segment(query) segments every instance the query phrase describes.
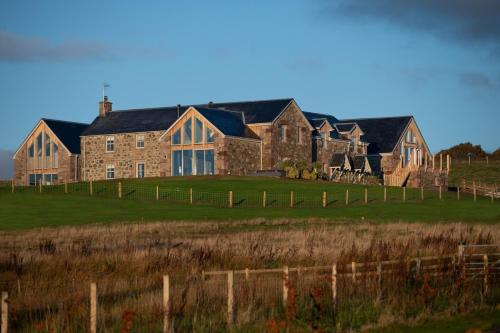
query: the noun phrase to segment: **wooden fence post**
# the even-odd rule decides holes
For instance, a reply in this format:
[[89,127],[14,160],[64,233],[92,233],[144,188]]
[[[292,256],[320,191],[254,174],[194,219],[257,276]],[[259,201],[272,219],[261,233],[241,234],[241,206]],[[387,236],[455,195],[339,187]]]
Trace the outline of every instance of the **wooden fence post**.
[[377,302],[378,304],[381,300],[382,292],[382,264],[379,262],[377,266],[377,283],[378,287],[377,292],[378,290],[377,297]]
[[432,171],[434,174],[435,166],[435,155],[433,155],[432,158]]
[[387,202],[387,189],[384,185],[384,202]]
[[294,206],[294,193],[292,190],[290,193],[290,208],[293,208]]
[[39,192],[42,193],[42,180],[40,180],[39,185]]
[[487,294],[488,292],[488,256],[486,253],[483,257],[483,261],[484,279],[484,284],[483,291],[484,289],[484,294]]
[[349,191],[347,188],[345,196],[345,205],[347,206],[349,203]]
[[283,305],[286,309],[287,305],[289,288],[289,270],[288,266],[284,266],[283,269]]
[[121,182],[118,182],[118,198],[122,198],[122,186]]
[[227,320],[228,328],[231,328],[233,324],[234,318],[234,271],[229,271],[227,274],[227,285],[228,289],[227,300]]
[[406,200],[406,187],[403,187],[403,202],[407,201]]
[[440,160],[439,171],[442,172],[443,168],[443,160],[442,156],[443,157],[441,153],[440,156]]
[[68,185],[66,181],[64,184],[64,190],[67,195],[68,192]]
[[353,283],[357,282],[356,281],[356,264],[354,261],[351,263],[352,277]]
[[156,199],[158,202],[159,198],[159,187],[157,184],[156,189]]
[[337,293],[337,266],[335,263],[332,267],[332,272],[331,277],[332,283],[331,288],[332,286],[332,302],[333,306],[334,316],[336,315]]
[[262,205],[263,203],[263,208],[266,208],[266,201],[267,197],[266,192],[265,190],[263,193],[263,200]]
[[457,200],[460,200],[460,186],[457,186]]
[[164,318],[163,333],[169,333],[170,331],[170,284],[169,275],[164,275],[163,278],[163,304]]
[[191,187],[189,191],[190,204],[193,204],[193,190]]
[[365,188],[364,195],[364,203],[367,204],[368,202],[368,190],[369,189]]
[[470,167],[471,163],[471,157],[469,154],[468,159],[468,164]]
[[228,202],[229,200],[228,204],[229,208],[232,208],[233,206],[233,192],[231,191],[229,191],[229,195]]
[[93,183],[90,179],[89,184],[89,193],[91,197],[93,194]]
[[490,157],[486,156],[486,163],[488,166],[489,162],[489,158]]
[[424,189],[422,185],[421,187],[421,199],[423,202],[424,198]]
[[322,207],[324,208],[326,207],[327,199],[327,193],[325,192],[323,192],[322,197]]
[[442,200],[442,187],[440,184],[439,189],[439,200]]
[[1,333],[8,333],[8,292],[4,291],[3,291],[1,295]]
[[447,154],[447,172],[448,174],[450,169],[451,163],[451,158],[449,154]]
[[15,191],[15,189],[14,180],[11,181],[12,193],[16,192]]
[[97,333],[97,294],[96,283],[91,283],[90,288],[90,333]]
[[473,191],[474,201],[476,201],[477,197],[476,187],[476,183],[477,182],[473,181]]

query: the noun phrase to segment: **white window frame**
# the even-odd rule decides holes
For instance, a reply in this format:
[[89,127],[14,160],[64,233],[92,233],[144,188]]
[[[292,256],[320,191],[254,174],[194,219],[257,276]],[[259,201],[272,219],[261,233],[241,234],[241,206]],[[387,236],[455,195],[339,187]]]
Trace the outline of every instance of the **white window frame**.
[[[145,135],[143,134],[137,134],[136,137],[136,149],[144,149],[145,145]],[[139,146],[139,142],[142,142],[142,146]]]
[[[106,136],[105,148],[106,152],[107,153],[111,153],[115,152],[115,137],[113,136]],[[111,141],[112,141],[112,145],[113,149],[112,150],[108,150],[108,142]]]
[[[139,162],[137,163],[136,164],[136,178],[145,178],[145,173],[146,169],[145,166],[146,166],[145,162]],[[141,177],[139,177],[139,165],[143,165],[143,176]]]
[[[116,177],[116,172],[115,165],[113,164],[108,164],[110,165],[106,165],[106,172],[105,170],[106,174],[106,179],[115,179]],[[113,177],[108,177],[108,173],[110,169],[112,169]]]
[[280,142],[282,143],[286,143],[287,141],[287,126],[285,125],[281,125],[279,126],[279,130]]

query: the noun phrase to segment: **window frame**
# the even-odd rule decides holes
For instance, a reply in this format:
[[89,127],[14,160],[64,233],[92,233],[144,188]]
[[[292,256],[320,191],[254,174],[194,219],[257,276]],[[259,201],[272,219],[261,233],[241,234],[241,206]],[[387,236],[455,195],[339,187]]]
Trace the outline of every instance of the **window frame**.
[[[145,170],[146,172],[145,166],[146,166],[145,162],[137,162],[136,165],[136,178],[145,178]],[[139,177],[139,165],[142,165],[142,177]]]
[[[105,145],[105,149],[106,153],[114,153],[115,151],[115,137],[113,136],[106,136]],[[109,150],[109,142],[111,142],[112,150]]]
[[[199,144],[203,144],[205,140],[204,139],[204,124],[202,120],[196,117],[194,117],[193,125],[194,129],[192,137],[193,137],[193,144],[197,145]],[[201,124],[201,128],[200,131],[201,137],[200,141],[197,141],[197,125],[198,123]]]
[[285,125],[279,125],[279,134],[280,142],[283,143],[287,143],[287,126]]
[[[205,133],[205,140],[204,140],[206,144],[211,144],[215,142],[215,131],[211,128],[209,126],[205,126],[204,135]],[[210,131],[211,135],[211,136],[208,135]],[[209,142],[209,137],[211,137],[210,141]]]
[[[190,115],[189,119],[182,124],[182,145],[193,145],[193,118],[195,117],[191,116]],[[186,126],[189,126],[190,135],[188,137],[186,134]],[[185,141],[188,139],[186,138],[189,138],[189,142]]]
[[[145,135],[143,134],[136,134],[136,149],[144,149],[145,147]],[[142,142],[142,146],[139,145],[140,142]]]
[[[115,179],[116,177],[116,169],[114,164],[108,164],[107,166],[106,164],[106,168],[105,175],[107,180]],[[112,177],[110,177],[108,176],[110,172],[112,172]],[[112,171],[110,171],[111,169]]]

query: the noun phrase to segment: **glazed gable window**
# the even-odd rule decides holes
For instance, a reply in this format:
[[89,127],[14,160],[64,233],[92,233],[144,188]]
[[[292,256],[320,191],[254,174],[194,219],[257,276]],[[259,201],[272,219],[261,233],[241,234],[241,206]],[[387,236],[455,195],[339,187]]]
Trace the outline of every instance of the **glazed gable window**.
[[188,145],[192,143],[192,118],[190,118],[184,123],[183,128],[183,144]]
[[213,143],[214,141],[214,131],[210,128],[206,127],[206,143]]
[[136,148],[140,149],[144,148],[145,145],[144,140],[144,135],[136,135]]
[[113,136],[110,136],[106,137],[106,152],[114,152],[115,147],[114,142],[114,138]]
[[176,130],[172,136],[172,145],[180,145],[181,143],[181,129]]
[[203,143],[203,125],[202,121],[197,118],[195,118],[195,123],[194,142],[195,144],[199,144]]

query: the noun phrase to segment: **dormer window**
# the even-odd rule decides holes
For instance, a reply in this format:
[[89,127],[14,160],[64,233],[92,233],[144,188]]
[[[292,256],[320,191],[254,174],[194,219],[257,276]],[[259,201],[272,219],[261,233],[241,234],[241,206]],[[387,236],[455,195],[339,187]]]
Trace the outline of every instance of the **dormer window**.
[[106,152],[114,152],[115,145],[114,144],[114,136],[109,136],[107,137],[106,138]]

